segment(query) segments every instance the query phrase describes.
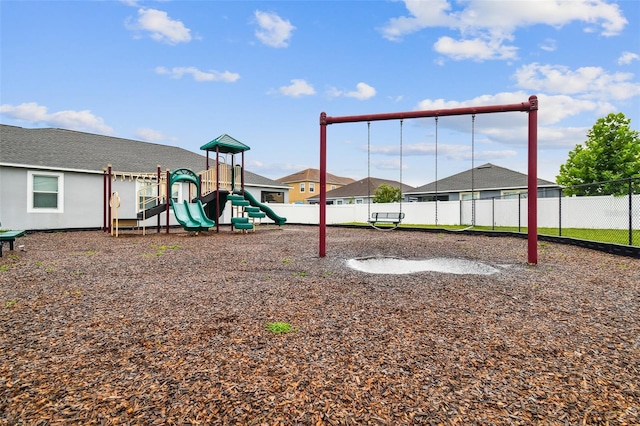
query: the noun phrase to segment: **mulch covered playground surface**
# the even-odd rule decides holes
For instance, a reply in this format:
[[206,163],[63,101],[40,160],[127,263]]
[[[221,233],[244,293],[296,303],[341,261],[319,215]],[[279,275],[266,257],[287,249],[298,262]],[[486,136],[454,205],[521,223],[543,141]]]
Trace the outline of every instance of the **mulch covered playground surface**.
[[[0,261],[0,424],[184,424],[203,425],[226,424],[258,425],[421,424],[640,424],[640,261],[576,247],[539,242],[539,265],[527,265],[526,239],[361,229],[328,228],[327,258],[318,258],[318,227],[290,226],[279,228],[262,225],[255,233],[209,232],[194,236],[178,230],[145,236],[133,231],[114,238],[102,232],[32,233],[16,241],[26,250],[5,251]],[[383,256],[405,259],[467,259],[499,270],[491,275],[441,273],[428,271],[406,274],[371,274],[347,267],[348,259]],[[268,328],[274,325],[290,326],[288,332]]]

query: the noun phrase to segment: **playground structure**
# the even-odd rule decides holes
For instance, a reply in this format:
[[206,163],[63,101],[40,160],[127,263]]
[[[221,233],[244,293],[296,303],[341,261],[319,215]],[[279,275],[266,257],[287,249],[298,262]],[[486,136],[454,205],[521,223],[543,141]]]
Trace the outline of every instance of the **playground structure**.
[[[330,117],[323,111],[320,115],[320,202],[319,257],[326,257],[326,212],[327,144],[327,125],[342,123],[365,122],[389,120],[401,120],[419,118],[465,115],[470,115],[494,113],[519,111],[528,113],[528,212],[528,263],[537,265],[537,241],[538,237],[537,222],[537,122],[538,100],[536,96],[530,96],[527,102],[523,102],[519,104],[509,104],[448,109],[387,113],[364,115]],[[400,221],[401,213],[398,213],[398,221]]]
[[[185,230],[197,233],[215,227],[218,233],[220,228],[219,220],[223,213],[228,201],[231,205],[231,230],[254,231],[263,218],[268,217],[279,226],[286,224],[286,218],[279,216],[267,205],[259,202],[244,187],[244,152],[250,148],[230,136],[223,134],[200,148],[207,152],[206,170],[196,173],[187,168],[162,171],[159,164],[155,173],[113,171],[111,165],[104,169],[103,176],[104,205],[103,230],[118,237],[120,227],[140,227],[141,223],[144,236],[146,232],[147,220],[156,216],[156,231],[161,232],[161,214],[165,213],[165,229],[168,234],[170,227],[170,209],[178,222]],[[136,212],[134,217],[121,217],[120,211],[123,195],[114,190],[114,183],[126,182],[136,182],[135,198]],[[216,152],[214,165],[210,167],[209,152]],[[242,157],[241,164],[235,164],[235,156],[238,152]],[[177,200],[181,189],[183,193],[183,203]]]

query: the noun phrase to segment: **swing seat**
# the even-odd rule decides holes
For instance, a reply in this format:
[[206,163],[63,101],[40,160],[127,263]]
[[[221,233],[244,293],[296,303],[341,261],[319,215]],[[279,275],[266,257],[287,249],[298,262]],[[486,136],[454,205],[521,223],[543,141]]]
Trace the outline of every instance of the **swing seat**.
[[375,212],[371,214],[371,217],[368,222],[372,225],[379,224],[377,223],[384,224],[392,224],[397,227],[405,216],[405,213],[395,212]]

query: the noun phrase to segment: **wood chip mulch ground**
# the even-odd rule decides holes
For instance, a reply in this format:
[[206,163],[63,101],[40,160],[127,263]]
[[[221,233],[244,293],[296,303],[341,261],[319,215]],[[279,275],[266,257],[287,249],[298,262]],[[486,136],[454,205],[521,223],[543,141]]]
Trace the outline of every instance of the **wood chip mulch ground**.
[[[256,233],[209,232],[194,236],[180,230],[144,236],[138,231],[125,231],[118,239],[101,232],[34,233],[18,239],[15,251],[5,250],[0,262],[0,424],[55,425],[67,424],[296,425],[510,424],[625,425],[640,424],[640,261],[572,246],[539,242],[539,265],[527,265],[526,239],[361,229],[328,228],[326,258],[318,258],[318,228],[310,226],[260,227]],[[347,259],[378,256],[412,259],[453,258],[480,262],[500,270],[494,275],[451,274],[430,271],[408,274],[370,274],[348,268]],[[292,325],[289,333],[273,334],[265,325],[276,321]]]

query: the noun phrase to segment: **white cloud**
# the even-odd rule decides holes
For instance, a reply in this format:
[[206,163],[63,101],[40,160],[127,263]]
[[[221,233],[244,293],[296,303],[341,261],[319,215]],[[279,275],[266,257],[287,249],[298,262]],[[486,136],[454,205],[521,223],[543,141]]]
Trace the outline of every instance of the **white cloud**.
[[169,75],[171,78],[178,79],[182,78],[186,74],[192,76],[195,81],[200,82],[218,81],[227,82],[236,82],[240,77],[240,75],[236,73],[232,73],[228,71],[220,72],[215,70],[203,71],[200,70],[195,67],[175,67],[168,69],[165,67],[160,66],[155,68],[156,74],[165,75]]
[[551,52],[556,50],[557,46],[557,42],[553,39],[548,38],[544,40],[544,41],[540,46],[541,49],[545,51]]
[[[586,31],[594,31],[594,26],[599,26],[601,35],[610,36],[619,34],[628,23],[617,4],[608,3],[603,0],[535,0],[501,1],[472,0],[454,3],[447,0],[424,1],[420,0],[405,0],[405,5],[410,15],[391,19],[381,30],[383,37],[395,41],[400,40],[403,36],[426,28],[441,27],[459,31],[461,39],[457,40],[451,37],[441,37],[434,46],[435,50],[456,59],[473,59],[478,60],[514,58],[517,48],[506,43],[513,41],[515,29],[537,25],[546,25],[558,28],[564,25],[577,21],[585,24]],[[551,48],[553,45],[546,42],[543,48]],[[477,54],[473,53],[477,47]]]
[[316,92],[312,85],[311,85],[302,79],[292,79],[290,85],[286,86],[281,86],[277,91],[277,92],[286,96],[293,97],[298,97],[307,95],[314,95]]
[[287,47],[293,31],[297,28],[291,24],[288,20],[283,20],[281,17],[274,13],[255,11],[254,15],[259,28],[255,30],[256,37],[263,43],[269,46],[277,48],[283,47]]
[[516,104],[527,100],[530,95],[523,92],[503,92],[492,95],[484,95],[465,101],[446,101],[443,99],[426,99],[422,101],[417,105],[416,110],[428,110],[447,109],[468,107],[489,105]]
[[411,16],[407,17],[392,18],[386,26],[381,29],[383,36],[388,39],[396,41],[402,38],[402,36],[421,30],[428,27],[451,27],[456,25],[456,17],[447,13],[451,8],[451,4],[446,0],[433,0],[427,3],[420,0],[405,0],[405,5]]
[[[540,106],[538,112],[538,146],[553,149],[569,148],[583,142],[588,129],[579,127],[568,127],[556,126],[562,120],[585,113],[603,115],[616,110],[611,104],[581,99],[565,95],[548,95],[541,93],[537,95]],[[528,137],[528,123],[527,114],[523,112],[507,112],[503,113],[479,114],[475,118],[476,139],[480,134],[489,139],[483,143],[501,144],[507,146],[526,146]],[[523,92],[505,92],[492,95],[484,95],[464,101],[445,101],[441,99],[425,99],[418,104],[416,110],[433,110],[495,105],[518,104],[527,100],[530,94]],[[471,133],[471,120],[469,116],[443,117],[438,121],[442,132],[444,128],[466,133]],[[446,142],[439,145],[438,154],[454,159],[469,158],[469,154],[462,145],[457,153],[455,148],[447,154],[444,150],[451,149]],[[507,155],[511,150],[499,150],[495,154],[498,159],[502,154]],[[425,121],[425,125],[434,126],[433,122]],[[482,155],[475,158],[482,159]]]
[[579,143],[583,143],[587,138],[588,128],[582,127],[540,127],[538,130],[538,148],[548,148],[552,149],[573,148]]
[[525,89],[556,94],[573,95],[578,95],[582,98],[595,98],[603,100],[612,99],[621,100],[640,95],[640,84],[633,82],[633,73],[609,73],[600,67],[583,67],[573,70],[565,66],[553,65],[544,65],[533,63],[519,67],[514,76],[518,87]]
[[[400,171],[400,158],[390,158],[392,159],[378,160],[371,160],[371,165],[377,169],[382,170],[389,170]],[[407,170],[408,166],[406,163],[402,165],[402,170]],[[393,178],[392,176],[391,180],[399,180],[399,177]]]
[[126,23],[128,28],[135,31],[145,31],[149,32],[152,39],[172,45],[179,43],[191,41],[190,29],[186,28],[181,21],[171,19],[166,12],[154,9],[146,9],[142,8],[138,10],[138,19],[134,24]]
[[162,141],[168,139],[162,132],[148,128],[139,128],[135,133],[136,137],[142,140],[155,142],[156,141]]
[[363,82],[359,82],[356,86],[356,90],[346,92],[338,89],[334,87],[331,87],[327,90],[326,95],[331,98],[341,97],[341,96],[354,98],[360,100],[366,100],[376,95],[376,89],[373,87]]
[[624,51],[618,60],[618,64],[621,65],[626,65],[630,64],[634,61],[640,60],[640,55],[637,54],[632,52],[628,52]]
[[375,96],[376,92],[375,88],[365,83],[361,82],[356,85],[356,91],[351,91],[346,93],[345,96],[355,98],[359,100],[365,100]]
[[[495,150],[477,150],[473,152],[470,144],[460,144],[448,143],[440,141],[437,148],[438,157],[456,161],[469,160],[473,158],[478,161],[494,161],[498,159],[510,158],[516,156],[517,152],[513,149]],[[435,143],[416,143],[403,145],[402,157],[425,156],[434,156],[436,153],[436,147]],[[370,147],[370,152],[373,154],[395,156],[399,155],[399,147],[396,145],[379,145]],[[388,164],[392,164],[392,167],[380,167],[381,162],[377,160],[378,168],[399,168],[399,158],[392,160],[387,160]],[[408,168],[404,164],[403,169]],[[367,146],[361,149],[366,150]]]
[[479,61],[497,59],[515,59],[517,56],[517,48],[513,46],[507,46],[502,44],[501,40],[485,40],[478,38],[474,39],[458,40],[446,36],[438,39],[434,46],[434,50],[439,53],[455,60],[463,60],[470,59]]
[[9,104],[0,105],[0,114],[3,114],[11,118],[31,123],[41,123],[53,127],[57,127],[74,130],[96,132],[108,134],[112,133],[113,129],[105,124],[103,119],[92,114],[90,110],[75,111],[71,110],[60,111],[53,113],[49,113],[47,107],[41,106],[34,102],[24,103],[17,106],[7,105]]
[[[612,106],[605,102],[600,103],[589,100],[585,100],[565,95],[548,95],[540,92],[537,96],[539,102],[538,121],[539,125],[548,125],[557,123],[569,117],[584,113],[605,110],[615,110]],[[426,99],[418,103],[417,110],[432,110],[510,104],[519,104],[528,100],[531,93],[521,92],[504,92],[493,95],[484,95],[465,101],[445,101],[441,99],[432,100]],[[477,122],[483,125],[483,133],[501,135],[506,139],[514,139],[517,134],[509,134],[510,129],[515,129],[518,133],[520,127],[527,126],[526,114],[518,112],[511,112],[507,113],[483,114],[477,116]],[[451,118],[446,121],[452,123],[451,127],[456,129],[465,131],[470,128],[469,117],[462,116],[456,120]],[[497,128],[494,134],[490,128]],[[522,135],[526,135],[526,131]]]

